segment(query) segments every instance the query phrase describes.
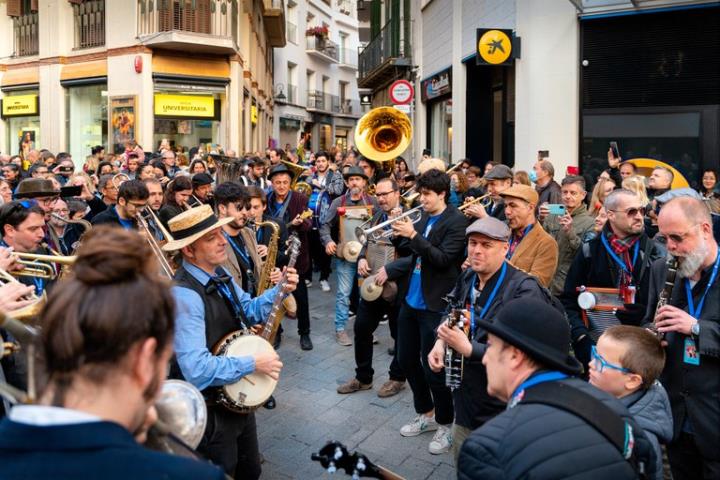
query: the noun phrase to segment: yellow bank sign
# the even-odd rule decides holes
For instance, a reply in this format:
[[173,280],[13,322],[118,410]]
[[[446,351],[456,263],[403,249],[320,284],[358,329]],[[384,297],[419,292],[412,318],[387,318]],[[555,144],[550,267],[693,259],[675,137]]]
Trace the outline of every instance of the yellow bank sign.
[[156,116],[175,117],[190,117],[213,118],[215,115],[215,101],[213,96],[207,95],[187,95],[165,94],[154,94],[154,113]]
[[2,99],[2,114],[4,117],[13,116],[21,116],[38,115],[38,95],[34,94],[27,95],[7,96]]

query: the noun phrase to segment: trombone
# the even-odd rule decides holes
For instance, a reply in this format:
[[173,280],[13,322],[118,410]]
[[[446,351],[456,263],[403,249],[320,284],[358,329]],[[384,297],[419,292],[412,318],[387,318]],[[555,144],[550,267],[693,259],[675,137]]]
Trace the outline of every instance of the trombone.
[[[143,230],[145,239],[150,247],[160,266],[161,273],[168,279],[172,279],[175,272],[164,253],[157,239],[155,238],[154,233],[145,217],[140,210],[136,214],[136,218],[139,228]],[[166,241],[173,239],[148,205],[143,210],[149,212],[148,217],[151,217],[162,233]]]
[[357,239],[362,245],[366,245],[368,241],[373,242],[377,242],[381,240],[390,238],[395,232],[391,229],[386,229],[387,227],[400,220],[408,220],[415,224],[421,220],[423,211],[423,206],[418,206],[403,213],[393,218],[389,219],[370,228],[365,229],[363,228],[370,220],[355,228],[355,234]]

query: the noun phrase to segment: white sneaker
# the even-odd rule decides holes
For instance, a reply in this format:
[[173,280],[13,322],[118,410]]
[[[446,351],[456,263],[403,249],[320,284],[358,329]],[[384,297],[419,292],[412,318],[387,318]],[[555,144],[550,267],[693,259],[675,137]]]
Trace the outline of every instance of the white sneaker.
[[403,426],[400,430],[401,435],[407,437],[416,436],[426,432],[437,430],[439,426],[436,422],[434,417],[428,417],[422,414],[420,414],[414,418],[412,422]]
[[306,279],[305,282],[306,288],[308,288],[312,287],[312,283],[311,281]]
[[329,292],[331,289],[329,284],[327,280],[321,280],[320,283],[321,288],[323,292]]
[[428,448],[430,453],[436,455],[448,452],[452,446],[453,440],[450,428],[442,425],[438,425],[437,430]]

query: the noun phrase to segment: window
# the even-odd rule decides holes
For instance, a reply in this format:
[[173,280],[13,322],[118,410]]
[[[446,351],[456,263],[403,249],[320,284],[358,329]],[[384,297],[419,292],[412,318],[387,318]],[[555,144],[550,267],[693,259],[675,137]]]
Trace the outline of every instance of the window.
[[77,165],[81,165],[89,154],[92,147],[98,145],[108,145],[107,83],[102,84],[68,87],[66,93],[67,129],[66,127],[68,149]]

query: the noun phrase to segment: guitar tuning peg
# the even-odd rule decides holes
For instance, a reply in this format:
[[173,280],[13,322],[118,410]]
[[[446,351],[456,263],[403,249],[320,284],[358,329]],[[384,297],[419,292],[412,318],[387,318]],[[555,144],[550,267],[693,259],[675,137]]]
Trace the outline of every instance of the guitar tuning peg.
[[340,447],[336,447],[334,454],[334,459],[337,460],[341,459],[343,456],[343,452],[341,448]]
[[330,461],[328,467],[327,466],[327,471],[329,474],[333,474],[336,473],[337,469],[337,468],[334,461]]

